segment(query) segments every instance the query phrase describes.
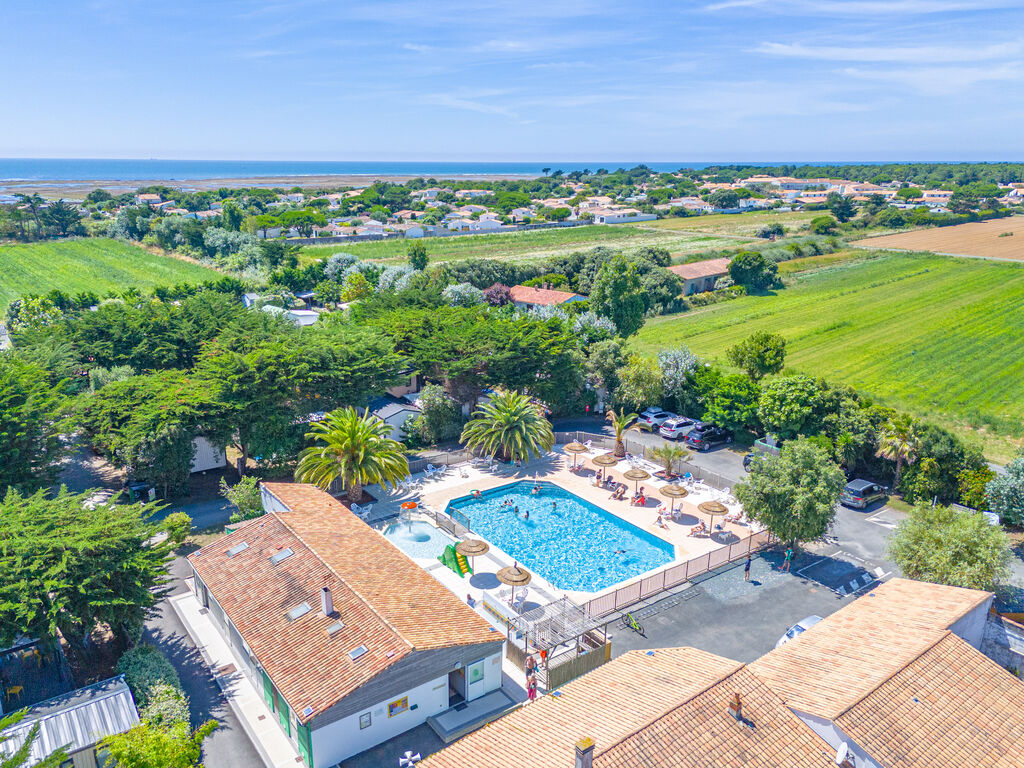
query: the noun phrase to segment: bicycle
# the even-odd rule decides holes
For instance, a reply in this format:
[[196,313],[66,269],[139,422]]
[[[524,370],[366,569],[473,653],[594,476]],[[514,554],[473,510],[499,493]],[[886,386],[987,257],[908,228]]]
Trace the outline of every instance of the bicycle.
[[635,619],[631,613],[625,613],[622,617],[622,623],[625,628],[631,629],[642,636],[645,636],[645,632],[643,626]]

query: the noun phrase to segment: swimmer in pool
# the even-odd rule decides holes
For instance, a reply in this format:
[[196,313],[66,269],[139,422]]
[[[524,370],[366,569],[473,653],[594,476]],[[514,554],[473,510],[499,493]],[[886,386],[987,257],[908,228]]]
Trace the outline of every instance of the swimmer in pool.
[[524,520],[528,520],[529,518],[529,512],[530,511],[526,510],[524,512]]

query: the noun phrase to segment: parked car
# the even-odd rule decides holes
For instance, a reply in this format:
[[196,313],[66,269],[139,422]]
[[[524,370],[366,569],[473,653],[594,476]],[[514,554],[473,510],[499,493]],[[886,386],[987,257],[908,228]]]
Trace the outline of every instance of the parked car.
[[659,429],[659,434],[664,438],[677,440],[683,438],[695,422],[694,420],[687,417],[680,416],[676,416],[664,422]]
[[778,640],[775,647],[778,648],[790,641],[796,638],[805,631],[823,620],[823,618],[817,615],[811,615],[803,619],[788,629],[784,635]]
[[656,408],[647,408],[638,418],[636,424],[639,428],[649,431],[657,430],[661,425],[670,419],[677,418],[676,414]]
[[743,459],[743,467],[748,473],[757,469],[767,458],[766,454],[754,451],[745,455]]
[[855,479],[846,484],[840,495],[840,503],[850,508],[864,509],[876,501],[885,501],[888,497],[888,489],[870,481],[862,479]]
[[730,443],[734,440],[730,431],[709,423],[701,422],[696,422],[684,437],[685,442],[699,451],[707,451],[714,447]]

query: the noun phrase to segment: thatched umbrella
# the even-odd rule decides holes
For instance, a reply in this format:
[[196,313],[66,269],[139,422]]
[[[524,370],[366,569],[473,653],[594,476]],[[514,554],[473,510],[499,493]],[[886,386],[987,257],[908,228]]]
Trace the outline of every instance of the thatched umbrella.
[[467,539],[457,543],[456,548],[456,552],[466,557],[474,558],[472,566],[475,572],[475,556],[486,554],[489,550],[489,546],[486,542],[479,540]]
[[682,498],[688,495],[689,493],[686,489],[678,485],[669,484],[657,490],[658,494],[672,499],[672,513],[674,513],[674,500],[678,498]]
[[617,465],[619,463],[620,459],[611,454],[602,454],[590,460],[596,465],[604,467],[609,467]]
[[587,447],[577,441],[565,445],[563,450],[569,453],[573,454],[573,470],[576,466],[576,454],[584,453],[588,451]]
[[644,470],[637,467],[635,467],[623,473],[625,479],[636,481],[634,490],[637,491],[639,481],[648,479],[652,476]]
[[726,506],[717,501],[709,501],[698,504],[698,509],[703,512],[709,515],[711,519],[710,530],[714,530],[714,516],[726,513],[728,510]]
[[524,568],[520,567],[517,562],[513,566],[500,569],[496,574],[497,579],[502,583],[512,587],[512,598],[514,603],[514,591],[516,586],[524,586],[530,583],[532,579],[532,574]]

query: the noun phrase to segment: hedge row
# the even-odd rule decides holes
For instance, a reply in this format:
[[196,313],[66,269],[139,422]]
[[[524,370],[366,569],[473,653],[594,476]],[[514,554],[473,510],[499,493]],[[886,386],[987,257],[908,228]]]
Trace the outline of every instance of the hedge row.
[[165,656],[153,645],[141,644],[124,653],[117,665],[117,671],[124,675],[139,710],[140,719],[162,728],[169,728],[179,723],[189,724],[189,706],[179,678],[174,668]]

